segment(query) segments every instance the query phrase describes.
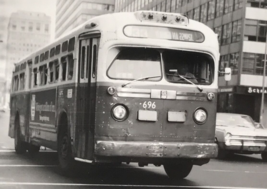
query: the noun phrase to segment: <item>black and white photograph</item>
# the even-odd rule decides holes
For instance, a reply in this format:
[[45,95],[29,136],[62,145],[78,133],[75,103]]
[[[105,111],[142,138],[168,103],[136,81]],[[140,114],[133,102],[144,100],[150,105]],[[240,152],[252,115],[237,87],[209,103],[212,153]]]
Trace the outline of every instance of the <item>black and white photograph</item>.
[[267,189],[267,12],[267,0],[0,0],[0,189],[122,189],[127,188],[148,189]]

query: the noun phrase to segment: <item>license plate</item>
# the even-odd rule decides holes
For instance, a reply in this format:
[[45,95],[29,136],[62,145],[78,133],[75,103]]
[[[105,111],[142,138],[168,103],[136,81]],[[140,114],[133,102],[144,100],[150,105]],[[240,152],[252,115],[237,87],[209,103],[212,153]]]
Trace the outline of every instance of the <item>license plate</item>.
[[260,147],[254,146],[250,146],[249,149],[249,151],[260,151]]

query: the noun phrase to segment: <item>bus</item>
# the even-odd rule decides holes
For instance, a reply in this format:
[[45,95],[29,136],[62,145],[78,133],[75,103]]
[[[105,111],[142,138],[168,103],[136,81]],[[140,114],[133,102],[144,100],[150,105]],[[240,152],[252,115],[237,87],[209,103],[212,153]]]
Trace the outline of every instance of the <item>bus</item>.
[[218,83],[218,72],[219,48],[217,36],[210,28],[199,22],[189,19],[181,14],[149,11],[116,13],[104,15],[93,18],[46,46],[40,49],[16,63],[12,78],[12,88],[10,100],[10,115],[9,136],[14,139],[15,151],[19,154],[27,152],[32,153],[39,153],[40,145],[57,151],[60,167],[64,172],[69,173],[74,172],[77,162],[85,162],[95,166],[105,163],[115,164],[135,162],[142,166],[150,164],[157,166],[163,166],[166,173],[171,179],[183,179],[190,173],[194,165],[200,166],[208,163],[210,159],[217,157],[218,149],[214,139]]

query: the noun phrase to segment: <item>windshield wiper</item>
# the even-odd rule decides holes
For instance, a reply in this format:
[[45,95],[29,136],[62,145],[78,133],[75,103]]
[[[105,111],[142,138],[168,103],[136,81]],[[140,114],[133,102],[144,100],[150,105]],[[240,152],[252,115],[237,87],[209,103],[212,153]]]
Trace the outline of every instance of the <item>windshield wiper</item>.
[[176,75],[171,75],[173,76],[177,76],[188,82],[193,85],[196,86],[199,91],[202,92],[203,90],[200,86],[196,85],[196,84],[185,77],[176,73]]
[[140,81],[149,79],[161,77],[162,76],[145,76],[147,77],[142,77],[131,81],[122,85],[121,87],[124,87],[137,81]]

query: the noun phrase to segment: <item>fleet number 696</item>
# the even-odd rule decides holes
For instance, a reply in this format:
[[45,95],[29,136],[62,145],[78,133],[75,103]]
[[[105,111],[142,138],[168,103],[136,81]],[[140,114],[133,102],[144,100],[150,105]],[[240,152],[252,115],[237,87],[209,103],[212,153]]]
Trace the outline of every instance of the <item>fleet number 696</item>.
[[145,101],[142,106],[143,106],[144,109],[148,109],[146,108],[151,109],[151,108],[154,109],[156,108],[156,103],[154,102],[149,101]]

